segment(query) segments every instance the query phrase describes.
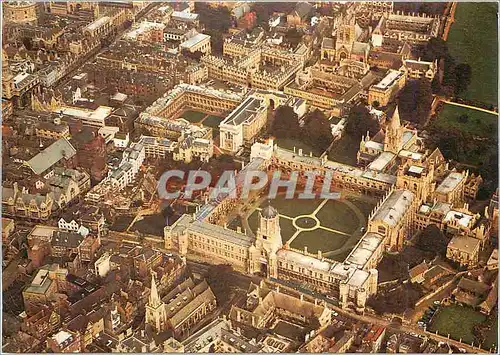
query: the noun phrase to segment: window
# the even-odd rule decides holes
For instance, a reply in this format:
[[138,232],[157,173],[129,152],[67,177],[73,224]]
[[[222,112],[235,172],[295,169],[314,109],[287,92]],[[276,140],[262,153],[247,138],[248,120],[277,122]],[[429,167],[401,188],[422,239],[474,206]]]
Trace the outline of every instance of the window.
[[386,228],[383,226],[379,226],[378,229],[378,233],[385,235],[386,233]]

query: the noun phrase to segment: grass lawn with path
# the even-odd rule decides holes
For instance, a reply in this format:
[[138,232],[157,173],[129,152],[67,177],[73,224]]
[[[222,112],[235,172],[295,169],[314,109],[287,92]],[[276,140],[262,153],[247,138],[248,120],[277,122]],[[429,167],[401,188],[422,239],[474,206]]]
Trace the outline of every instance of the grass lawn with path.
[[446,336],[450,333],[450,337],[456,340],[462,339],[462,341],[471,344],[474,340],[473,329],[474,325],[484,322],[486,320],[486,316],[479,312],[469,307],[454,304],[440,309],[435,315],[429,327],[429,331],[434,332],[437,330],[440,335]]
[[344,202],[335,200],[330,200],[323,206],[316,216],[321,222],[322,226],[329,228],[335,229],[345,233],[353,233],[358,227],[361,228],[359,225],[365,221],[359,221],[357,216],[350,206],[346,205]]
[[471,82],[466,92],[461,95],[466,98],[480,101],[486,103],[497,105],[497,101],[498,51],[497,4],[493,2],[489,3],[481,2],[476,3],[470,2],[459,2],[455,14],[455,21],[451,26],[447,42],[449,50],[452,55],[457,61],[469,64],[472,69],[472,73]]
[[350,237],[336,233],[319,228],[311,231],[302,231],[293,241],[290,246],[293,248],[302,250],[306,246],[309,253],[317,253],[318,249],[324,252],[334,250],[341,248]]
[[[498,115],[488,113],[463,107],[448,104],[444,104],[443,108],[436,121],[437,126],[445,129],[452,128],[452,127],[471,134],[482,137],[489,137],[493,138],[497,135],[498,121]],[[459,117],[466,114],[468,118],[467,122],[460,122]]]
[[183,118],[192,123],[197,123],[201,121],[206,115],[205,113],[197,111],[189,110],[185,111],[179,116],[182,118]]

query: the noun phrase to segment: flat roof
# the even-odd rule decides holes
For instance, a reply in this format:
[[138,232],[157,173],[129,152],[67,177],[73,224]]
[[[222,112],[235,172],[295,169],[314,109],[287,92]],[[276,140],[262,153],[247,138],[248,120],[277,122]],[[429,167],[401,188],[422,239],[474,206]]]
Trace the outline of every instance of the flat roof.
[[380,82],[373,86],[375,87],[375,88],[383,90],[387,89],[390,86],[400,77],[404,74],[399,71],[398,71],[390,69],[388,73]]
[[388,152],[382,152],[375,160],[368,165],[368,168],[375,171],[382,171],[394,160],[396,156],[394,153]]
[[453,221],[458,223],[461,226],[467,228],[473,220],[473,216],[472,215],[457,211],[451,210],[446,215],[444,219],[444,222],[449,222]]
[[195,45],[204,40],[209,39],[211,38],[209,37],[211,36],[200,33],[198,33],[184,42],[183,42],[179,45],[184,48],[189,48]]
[[376,233],[368,232],[361,239],[356,246],[351,252],[345,261],[347,264],[351,264],[356,265],[361,268],[363,268],[379,245],[383,242],[384,238],[380,235]]
[[230,125],[237,126],[243,124],[247,124],[251,122],[255,119],[257,113],[263,109],[264,99],[257,97],[251,96],[247,98],[234,110],[222,121],[220,125]]
[[473,251],[477,248],[478,248],[481,241],[478,239],[470,237],[464,236],[454,236],[450,242],[449,241],[448,247],[462,251],[468,252],[469,253]]
[[464,174],[457,172],[451,172],[439,185],[436,190],[437,193],[444,194],[448,193],[454,190],[458,185],[464,178]]

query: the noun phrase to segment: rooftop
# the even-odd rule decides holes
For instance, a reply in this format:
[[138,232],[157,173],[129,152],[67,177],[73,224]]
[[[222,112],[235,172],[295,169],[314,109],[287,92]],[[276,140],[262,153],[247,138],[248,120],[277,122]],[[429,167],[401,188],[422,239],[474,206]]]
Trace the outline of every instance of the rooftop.
[[67,160],[71,158],[76,154],[76,150],[66,138],[61,138],[52,144],[47,148],[28,161],[27,164],[32,170],[35,174],[40,175],[44,173],[62,159]]
[[380,206],[377,211],[372,218],[373,222],[379,220],[391,227],[393,227],[397,225],[401,219],[406,213],[412,202],[414,198],[414,194],[407,190],[394,190],[388,197]]
[[221,125],[229,125],[238,126],[242,124],[248,124],[252,122],[256,117],[257,113],[261,112],[266,109],[265,107],[264,100],[261,98],[251,96],[247,98],[221,122]]
[[446,194],[450,192],[455,191],[454,190],[464,178],[464,174],[457,172],[452,172],[445,178],[437,188],[436,193],[442,194]]
[[479,246],[481,241],[478,239],[470,237],[464,236],[454,236],[448,245],[448,248],[457,249],[462,252],[469,253],[470,253],[480,247]]
[[210,37],[211,36],[200,33],[197,34],[185,41],[180,44],[181,47],[184,48],[190,48],[203,41],[207,39],[210,39]]

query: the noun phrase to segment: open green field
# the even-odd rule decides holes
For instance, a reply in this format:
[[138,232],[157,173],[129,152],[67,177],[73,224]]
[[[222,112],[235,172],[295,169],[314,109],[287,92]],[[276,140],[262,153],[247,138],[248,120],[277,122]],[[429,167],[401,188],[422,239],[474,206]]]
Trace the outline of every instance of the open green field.
[[498,41],[497,4],[493,2],[487,3],[459,2],[457,8],[455,15],[455,21],[451,27],[447,41],[450,52],[459,62],[468,63],[472,69],[472,75],[471,82],[466,92],[462,94],[463,97],[479,101],[490,104],[497,105],[498,47]]
[[457,305],[452,305],[440,309],[435,315],[429,328],[429,331],[434,332],[437,330],[440,335],[447,336],[449,333],[451,338],[458,340],[462,339],[462,341],[471,344],[474,340],[473,329],[474,325],[484,322],[486,320],[486,316],[479,312],[469,307]]
[[[490,114],[485,112],[449,104],[445,104],[437,119],[436,124],[444,129],[451,128],[456,128],[469,133],[482,137],[489,137],[493,138],[497,136],[498,120],[498,116],[494,114]],[[466,114],[468,118],[467,122],[460,122],[459,117]]]
[[179,116],[182,118],[183,118],[192,123],[197,123],[201,121],[206,115],[205,113],[197,111],[189,110],[185,111]]

